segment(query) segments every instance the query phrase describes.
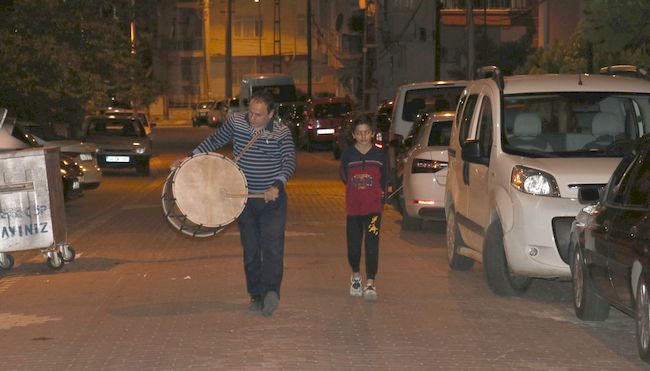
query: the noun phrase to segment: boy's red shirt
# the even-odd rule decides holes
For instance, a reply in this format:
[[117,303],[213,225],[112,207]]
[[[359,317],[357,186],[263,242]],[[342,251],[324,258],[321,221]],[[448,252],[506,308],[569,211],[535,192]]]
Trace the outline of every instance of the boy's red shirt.
[[387,157],[385,151],[374,146],[365,154],[363,154],[357,150],[355,146],[348,147],[341,156],[340,176],[346,187],[346,209],[347,215],[366,215],[374,213],[380,213],[383,209],[387,172]]

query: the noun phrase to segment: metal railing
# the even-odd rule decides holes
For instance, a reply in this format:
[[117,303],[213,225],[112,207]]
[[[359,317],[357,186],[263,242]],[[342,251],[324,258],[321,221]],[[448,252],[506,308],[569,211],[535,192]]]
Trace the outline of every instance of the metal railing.
[[[474,9],[502,9],[523,10],[529,8],[532,2],[531,0],[472,0]],[[443,8],[449,10],[465,9],[466,4],[466,0],[442,0]]]

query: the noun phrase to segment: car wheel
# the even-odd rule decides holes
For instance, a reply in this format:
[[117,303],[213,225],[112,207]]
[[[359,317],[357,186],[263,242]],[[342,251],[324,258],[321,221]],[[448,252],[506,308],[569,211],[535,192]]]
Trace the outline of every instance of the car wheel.
[[403,191],[398,195],[400,202],[400,207],[402,211],[402,216],[401,229],[408,231],[416,231],[421,230],[422,224],[422,220],[418,218],[414,218],[409,216],[406,210],[404,197]]
[[597,295],[586,268],[582,251],[577,245],[574,251],[572,275],[573,289],[573,301],[575,313],[579,319],[587,321],[602,321],[608,318],[610,308],[609,304],[599,296]]
[[11,270],[14,265],[14,260],[13,256],[5,253],[0,253],[0,270]]
[[512,273],[509,268],[504,248],[502,227],[499,222],[494,222],[489,226],[483,249],[483,263],[487,281],[490,288],[495,294],[502,296],[518,296],[527,290],[533,280],[529,277],[519,276]]
[[451,269],[455,270],[464,271],[471,269],[474,264],[474,260],[465,256],[458,254],[457,250],[461,244],[462,238],[458,229],[458,227],[455,221],[455,210],[450,209],[446,225],[446,239],[448,263]]
[[641,275],[637,284],[636,295],[636,341],[639,355],[645,362],[650,363],[650,296],[644,275]]

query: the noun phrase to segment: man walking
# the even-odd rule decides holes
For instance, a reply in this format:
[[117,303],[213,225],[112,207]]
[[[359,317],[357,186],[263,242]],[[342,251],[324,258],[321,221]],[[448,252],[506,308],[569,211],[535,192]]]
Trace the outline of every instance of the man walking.
[[229,117],[224,125],[208,137],[191,152],[195,154],[214,151],[232,141],[235,160],[247,179],[249,193],[264,194],[263,198],[249,198],[245,207],[238,220],[248,292],[250,296],[249,310],[262,311],[263,316],[271,316],[280,304],[280,289],[283,273],[284,243],[284,232],[286,223],[287,203],[286,184],[295,171],[296,161],[292,135],[287,127],[273,120],[275,112],[275,102],[271,93],[262,90],[254,93],[250,98],[248,113],[236,113]]

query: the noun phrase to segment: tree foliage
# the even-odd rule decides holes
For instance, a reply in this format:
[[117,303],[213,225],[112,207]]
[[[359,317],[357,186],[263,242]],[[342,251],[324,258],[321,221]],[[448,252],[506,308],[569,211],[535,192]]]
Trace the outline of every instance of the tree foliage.
[[650,11],[650,2],[642,0],[592,0],[585,3],[585,19],[576,30],[568,44],[556,42],[547,48],[539,49],[529,57],[524,65],[517,69],[516,73],[554,73],[587,72],[597,70],[603,66],[618,64],[630,64],[646,67],[650,66],[650,24],[647,20],[647,15]]
[[[135,6],[128,0],[16,0],[0,8],[3,24],[0,29],[0,44],[3,50],[0,54],[0,106],[9,108],[11,114],[26,120],[77,122],[89,111],[108,102],[108,95],[114,95],[121,100],[146,104],[151,102],[156,92],[155,85],[148,74],[152,64],[151,51],[152,21],[148,18],[155,13],[155,2],[135,2]],[[136,18],[136,53],[132,53],[130,37],[130,20]]]
[[614,64],[632,64],[646,67],[650,66],[650,24],[647,19],[647,15],[650,14],[650,2],[643,0],[592,0],[586,3],[584,33],[584,38],[593,44],[595,67]]

